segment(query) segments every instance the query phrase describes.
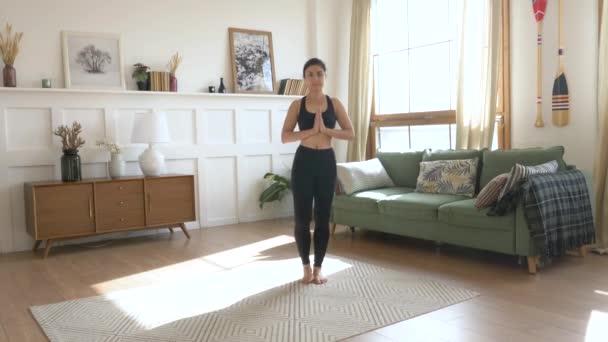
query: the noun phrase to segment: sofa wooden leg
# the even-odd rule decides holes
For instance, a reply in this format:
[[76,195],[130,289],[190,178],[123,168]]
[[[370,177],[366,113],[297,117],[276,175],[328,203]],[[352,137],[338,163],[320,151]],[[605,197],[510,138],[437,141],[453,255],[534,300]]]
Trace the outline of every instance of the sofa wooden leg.
[[528,269],[530,274],[536,274],[537,272],[537,257],[535,256],[529,256],[527,257],[528,261]]
[[334,235],[335,234],[336,226],[338,224],[334,223],[332,224],[331,235]]
[[581,246],[579,249],[579,254],[581,257],[585,257],[587,253],[587,246]]

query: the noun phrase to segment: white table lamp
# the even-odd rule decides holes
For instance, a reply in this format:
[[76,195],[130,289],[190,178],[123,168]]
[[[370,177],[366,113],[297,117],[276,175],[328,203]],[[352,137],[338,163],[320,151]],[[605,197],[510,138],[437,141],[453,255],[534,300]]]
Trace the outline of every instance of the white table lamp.
[[133,127],[131,141],[133,143],[145,143],[150,145],[139,157],[139,165],[144,175],[149,176],[159,176],[165,169],[165,162],[164,157],[160,151],[154,145],[158,143],[165,143],[170,142],[170,138],[166,116],[164,112],[156,112],[146,113],[142,115],[136,116]]

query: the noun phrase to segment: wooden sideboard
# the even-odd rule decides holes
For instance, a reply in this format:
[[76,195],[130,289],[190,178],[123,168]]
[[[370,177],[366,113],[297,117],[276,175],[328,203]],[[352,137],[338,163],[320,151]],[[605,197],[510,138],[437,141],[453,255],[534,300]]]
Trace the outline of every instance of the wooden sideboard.
[[34,250],[38,248],[42,240],[46,240],[44,258],[48,254],[53,241],[62,239],[75,238],[114,232],[166,227],[172,232],[174,227],[180,227],[189,240],[190,237],[183,223],[196,220],[195,205],[194,175],[164,175],[159,177],[125,177],[110,179],[93,179],[74,182],[32,182],[24,184],[27,232],[36,240]]

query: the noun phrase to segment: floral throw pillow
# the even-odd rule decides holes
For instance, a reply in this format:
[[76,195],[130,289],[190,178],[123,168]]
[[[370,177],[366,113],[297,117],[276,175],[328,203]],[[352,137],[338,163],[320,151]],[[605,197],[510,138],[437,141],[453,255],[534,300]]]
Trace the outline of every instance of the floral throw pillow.
[[473,159],[451,160],[428,161],[420,163],[420,172],[417,181],[416,191],[426,193],[452,194],[470,197],[474,197],[477,172],[478,158]]

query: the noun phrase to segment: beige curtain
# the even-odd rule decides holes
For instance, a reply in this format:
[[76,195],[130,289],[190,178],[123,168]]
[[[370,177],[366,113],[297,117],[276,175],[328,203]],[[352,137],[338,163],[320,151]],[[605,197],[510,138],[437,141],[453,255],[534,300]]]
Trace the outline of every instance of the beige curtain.
[[366,147],[371,111],[372,90],[371,63],[371,0],[353,0],[352,5],[352,10],[350,40],[348,108],[350,118],[352,122],[355,135],[354,139],[348,142],[347,153],[347,161],[360,161],[365,160]]
[[460,48],[458,74],[458,88],[456,118],[456,148],[461,149],[477,149],[491,147],[495,126],[499,55],[501,42],[500,37],[500,26],[502,2],[491,0],[460,0],[459,5],[460,18],[459,27],[459,43]]
[[598,72],[598,124],[599,124],[597,149],[594,168],[594,187],[596,235],[598,251],[603,253],[608,252],[608,186],[607,182],[608,168],[608,7],[604,1],[600,15],[601,22],[600,29]]

